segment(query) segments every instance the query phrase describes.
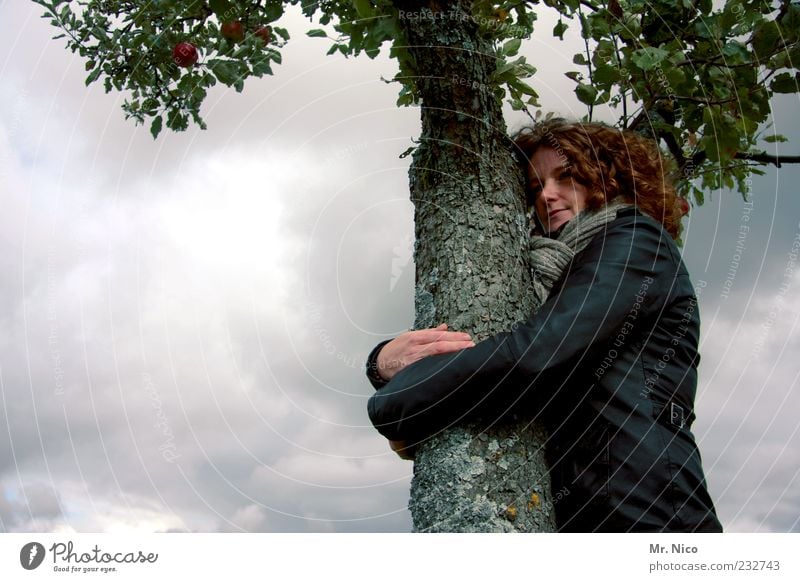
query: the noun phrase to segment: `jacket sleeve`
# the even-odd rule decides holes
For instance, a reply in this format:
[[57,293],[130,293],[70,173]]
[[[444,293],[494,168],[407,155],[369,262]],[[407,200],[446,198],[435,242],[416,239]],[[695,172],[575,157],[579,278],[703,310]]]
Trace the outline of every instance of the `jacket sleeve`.
[[511,331],[492,336],[475,347],[450,354],[428,357],[404,369],[369,399],[368,408],[370,418],[379,432],[391,440],[413,440],[426,437],[490,406],[504,410],[529,403],[529,395],[546,400],[568,382],[576,369],[597,365],[628,316],[635,310],[640,321],[647,311],[653,311],[669,292],[670,280],[665,265],[675,264],[665,234],[657,223],[639,214],[615,219],[574,261],[560,289],[554,291],[539,311],[527,320],[513,326]]

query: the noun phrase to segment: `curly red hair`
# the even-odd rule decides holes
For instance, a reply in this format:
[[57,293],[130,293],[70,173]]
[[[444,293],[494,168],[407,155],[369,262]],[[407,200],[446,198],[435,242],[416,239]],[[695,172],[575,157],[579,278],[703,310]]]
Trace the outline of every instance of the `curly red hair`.
[[[671,179],[672,166],[668,158],[662,154],[655,142],[634,132],[621,130],[597,122],[571,122],[557,117],[522,129],[512,137],[527,178],[532,157],[539,148],[548,147],[567,160],[573,178],[587,189],[586,208],[596,209],[616,198],[621,198],[662,224],[665,230],[676,240],[680,235],[682,214],[678,197]],[[528,205],[533,206],[533,196],[526,178],[526,193]]]

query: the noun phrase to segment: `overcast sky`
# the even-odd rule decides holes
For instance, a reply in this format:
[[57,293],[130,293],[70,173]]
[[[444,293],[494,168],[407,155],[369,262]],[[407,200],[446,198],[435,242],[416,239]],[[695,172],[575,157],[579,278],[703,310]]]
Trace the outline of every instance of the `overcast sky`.
[[[412,464],[398,459],[370,425],[364,408],[371,391],[361,365],[371,346],[413,324],[413,210],[408,198],[408,159],[397,158],[419,133],[419,110],[394,107],[398,87],[380,81],[396,73],[389,59],[324,57],[328,41],[303,37],[303,20],[288,22],[295,34],[274,77],[249,81],[242,95],[217,87],[203,105],[208,131],[166,132],[154,143],[147,129],[124,120],[119,95],[84,85],[84,63],[67,51],[32,2],[0,0],[0,302],[0,531],[264,531],[269,532],[410,531],[407,501]],[[754,180],[751,207],[732,192],[714,192],[686,221],[684,257],[700,294],[703,321],[697,435],[713,497],[727,531],[800,531],[799,338],[798,330],[800,269],[791,270],[790,253],[800,245],[800,170],[788,167]],[[547,23],[526,49],[540,69],[536,79],[544,108],[574,117],[582,114],[563,72],[571,69],[571,47],[551,40]],[[793,139],[781,152],[800,154],[797,96],[775,102],[775,126]],[[508,112],[509,127],[519,128],[524,118]]]

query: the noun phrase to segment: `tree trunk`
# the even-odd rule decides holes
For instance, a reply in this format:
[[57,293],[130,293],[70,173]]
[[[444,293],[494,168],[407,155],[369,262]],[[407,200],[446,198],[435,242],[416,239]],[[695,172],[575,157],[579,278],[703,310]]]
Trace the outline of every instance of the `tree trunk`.
[[[415,206],[416,328],[428,328],[446,321],[452,329],[467,331],[479,340],[510,328],[515,321],[526,319],[535,307],[530,289],[528,227],[523,208],[523,177],[513,158],[499,101],[493,91],[491,76],[495,68],[495,50],[491,39],[483,37],[470,11],[470,0],[446,2],[416,1],[397,2],[398,7],[424,16],[400,19],[418,75],[416,82],[421,98],[422,133],[410,171],[410,193]],[[416,531],[538,532],[555,530],[552,496],[543,447],[546,437],[542,428],[531,421],[536,411],[518,411],[515,418],[490,426],[491,419],[451,428],[429,439],[418,449],[411,488],[410,507]]]

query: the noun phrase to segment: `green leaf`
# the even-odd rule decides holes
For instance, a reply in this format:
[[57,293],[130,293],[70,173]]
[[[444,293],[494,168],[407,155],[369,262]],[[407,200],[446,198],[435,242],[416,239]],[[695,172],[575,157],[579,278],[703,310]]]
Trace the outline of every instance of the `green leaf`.
[[360,18],[367,18],[372,17],[374,13],[373,8],[369,0],[354,0],[353,3],[357,13]]
[[313,29],[306,32],[307,36],[312,37],[318,37],[327,38],[327,32],[321,29]]
[[276,34],[284,39],[284,41],[288,41],[290,37],[289,31],[282,27],[275,26],[271,28]]
[[757,27],[752,36],[752,46],[759,59],[763,60],[776,51],[777,46],[780,41],[780,32],[774,22],[762,22]]
[[236,15],[236,9],[229,0],[209,0],[209,6],[211,9],[221,22],[226,22],[232,20]]
[[704,193],[702,189],[697,188],[693,188],[692,192],[694,196],[695,202],[699,205],[703,205],[704,203]]
[[154,115],[159,105],[158,100],[152,97],[149,97],[144,100],[142,104],[141,108],[150,114]]
[[608,86],[613,83],[617,82],[620,78],[620,73],[617,67],[603,63],[597,65],[593,73],[593,81],[604,86]]
[[521,80],[517,79],[510,84],[521,94],[527,95],[533,98],[538,98],[538,94],[533,87]]
[[559,19],[558,23],[555,26],[553,30],[553,37],[557,37],[561,40],[563,40],[563,36],[565,31],[567,30],[568,26],[563,20]]
[[267,22],[273,22],[279,19],[283,14],[283,8],[284,10],[283,2],[267,2],[263,9],[264,18],[265,18]]
[[773,134],[763,138],[764,141],[768,143],[784,142],[788,142],[789,141],[785,136],[778,134]]
[[155,117],[151,123],[150,127],[150,131],[153,139],[156,139],[160,133],[162,129],[163,121],[161,115]]
[[85,81],[85,85],[87,86],[97,80],[102,72],[102,69],[98,67],[88,75]]
[[631,56],[631,60],[640,68],[645,71],[651,70],[657,67],[664,60],[669,56],[669,52],[663,49],[656,47],[647,47],[634,51]]
[[167,119],[167,127],[175,131],[184,131],[188,126],[188,119],[186,115],[182,113],[179,109],[171,109],[168,114]]
[[219,81],[229,87],[238,81],[240,76],[237,69],[236,65],[229,61],[217,60],[216,59],[209,62],[210,69]]
[[396,104],[399,107],[409,106],[413,105],[415,101],[412,93],[408,92],[406,93],[401,93],[398,97]]
[[259,77],[263,76],[264,74],[273,75],[272,70],[268,60],[265,59],[260,61],[253,63],[252,74]]
[[770,85],[770,89],[776,93],[794,93],[800,91],[800,72],[793,76],[789,72],[784,72],[775,77]]
[[514,78],[516,76],[512,73],[515,67],[515,62],[501,61],[497,66],[495,70],[492,75],[493,80],[498,81]]
[[575,92],[579,100],[583,103],[587,105],[594,105],[597,94],[597,90],[592,86],[584,83],[580,83],[575,87]]
[[750,57],[750,54],[746,46],[739,42],[734,40],[729,40],[722,48],[722,53],[726,58],[726,64],[730,65],[743,63],[748,61]]
[[515,56],[518,52],[520,48],[522,40],[517,38],[518,39],[512,39],[508,41],[503,45],[502,50],[502,54],[506,56]]

